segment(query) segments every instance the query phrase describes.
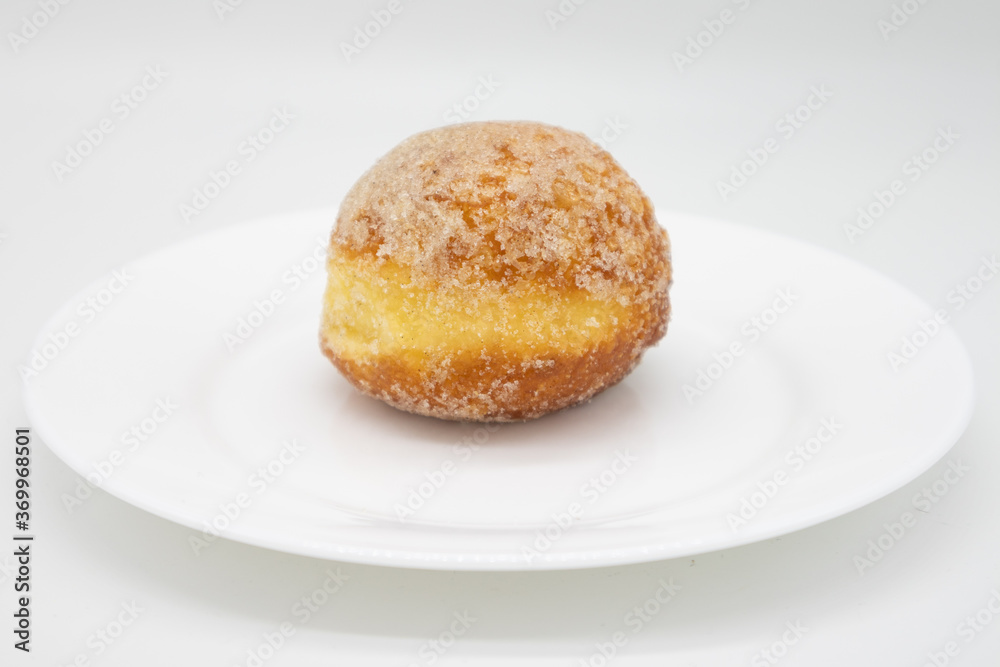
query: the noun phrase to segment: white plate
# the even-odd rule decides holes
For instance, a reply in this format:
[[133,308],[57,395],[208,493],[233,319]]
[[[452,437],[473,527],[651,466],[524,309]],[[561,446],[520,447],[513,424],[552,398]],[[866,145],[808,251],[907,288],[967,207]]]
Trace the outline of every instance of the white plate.
[[[407,567],[476,570],[557,569],[602,566],[684,556],[764,539],[816,524],[871,502],[911,481],[941,457],[963,432],[973,407],[973,375],[967,355],[953,331],[941,327],[908,363],[894,370],[887,358],[931,316],[931,309],[897,285],[849,259],[792,240],[729,224],[677,215],[660,216],[672,237],[675,264],[674,313],[667,336],[625,381],[586,404],[528,423],[492,427],[446,422],[402,413],[357,393],[318,351],[317,333],[324,272],[320,258],[335,212],[321,211],[281,216],[200,236],[135,261],[115,283],[102,278],[57,312],[37,339],[36,375],[26,379],[25,402],[36,431],[69,466],[129,503],[193,528],[192,549],[212,548],[214,522],[225,538],[316,557]],[[685,396],[684,385],[695,385],[701,369],[717,377],[702,395]],[[282,299],[266,319],[249,314],[277,289]],[[240,318],[258,325],[244,343],[232,344]],[[735,342],[743,351],[729,363],[725,351]],[[811,446],[809,459],[793,452]]]

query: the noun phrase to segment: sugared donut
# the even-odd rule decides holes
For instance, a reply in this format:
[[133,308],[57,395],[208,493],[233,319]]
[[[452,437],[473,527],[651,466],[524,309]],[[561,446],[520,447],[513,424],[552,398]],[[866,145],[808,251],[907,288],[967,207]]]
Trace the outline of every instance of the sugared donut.
[[320,338],[323,352],[355,387],[402,410],[450,420],[505,421],[530,419],[581,402],[621,380],[638,362],[643,351],[664,336],[669,316],[670,246],[666,232],[658,225],[649,199],[612,157],[582,134],[534,122],[478,122],[445,127],[414,135],[394,148],[362,176],[343,201],[330,242],[326,290]]

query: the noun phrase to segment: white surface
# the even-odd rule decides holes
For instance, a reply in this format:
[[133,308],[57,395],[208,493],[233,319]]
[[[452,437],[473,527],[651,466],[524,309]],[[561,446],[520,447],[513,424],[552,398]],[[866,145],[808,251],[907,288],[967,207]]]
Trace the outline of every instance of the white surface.
[[[966,641],[956,628],[1000,587],[998,356],[1000,281],[993,279],[961,310],[947,295],[978,272],[982,257],[1000,252],[1000,183],[998,6],[988,0],[927,3],[886,41],[876,22],[890,18],[895,0],[806,3],[789,0],[743,3],[587,2],[553,32],[543,14],[559,3],[404,2],[402,13],[350,64],[337,48],[382,5],[248,0],[220,21],[209,0],[146,3],[100,0],[72,1],[15,56],[6,36],[39,7],[33,0],[11,0],[0,11],[0,91],[0,297],[3,306],[0,434],[25,425],[17,367],[30,356],[33,337],[53,311],[85,286],[137,256],[207,230],[266,215],[338,204],[345,190],[374,159],[410,133],[443,123],[448,108],[475,92],[480,75],[501,82],[472,117],[541,119],[596,135],[616,116],[628,127],[608,146],[663,211],[679,210],[784,232],[856,258],[946,311],[975,365],[978,402],[970,427],[944,461],[895,494],[835,520],[774,540],[690,558],[632,566],[554,573],[449,573],[344,564],[345,586],[303,624],[291,606],[323,584],[328,563],[222,540],[195,557],[187,530],[97,491],[70,514],[60,496],[73,493],[78,477],[41,444],[35,451],[35,651],[27,657],[3,646],[3,664],[66,665],[82,654],[95,665],[237,665],[288,617],[297,632],[266,665],[427,665],[419,651],[466,609],[479,620],[436,664],[577,665],[622,627],[629,638],[613,665],[748,665],[796,619],[810,629],[778,665],[921,665],[953,639],[961,650],[951,665],[989,665],[1000,655],[1000,619]],[[200,216],[185,226],[177,208],[230,159],[245,160],[238,146],[283,104],[297,116]],[[715,183],[769,137],[782,138],[779,151],[729,201],[721,201]],[[59,183],[50,165],[104,117],[115,118],[115,129],[79,169]],[[737,20],[689,67],[680,73],[671,56],[728,4]],[[870,230],[850,244],[842,227],[897,178],[908,190]],[[170,75],[127,119],[115,117],[111,105],[157,63]],[[950,125],[961,137],[917,182],[903,173],[904,164]],[[907,511],[919,518],[877,563],[860,575],[853,561]],[[684,588],[635,635],[624,617],[671,577]],[[87,639],[134,599],[144,610],[135,623],[100,656]],[[775,125],[824,83],[834,95],[787,141]],[[944,476],[951,459],[970,469],[923,513],[912,498]],[[0,572],[3,614],[13,610],[9,569]],[[9,498],[11,461],[0,456],[2,497]],[[889,353],[917,324],[873,345]],[[108,423],[111,437],[135,424]]]
[[[599,567],[694,555],[781,535],[845,513],[903,486],[940,459],[966,428],[974,404],[972,368],[955,333],[930,324],[934,337],[913,369],[894,370],[871,340],[888,339],[933,309],[863,266],[813,247],[759,231],[688,216],[660,215],[671,231],[677,276],[669,335],[624,382],[587,404],[529,423],[484,426],[450,423],[409,415],[359,395],[319,353],[316,332],[324,281],[313,251],[328,234],[334,209],[278,216],[207,234],[125,264],[121,274],[126,281],[111,308],[25,383],[27,415],[41,439],[82,477],[136,506],[194,529],[194,553],[218,536],[303,555],[376,565],[480,571]],[[103,278],[66,302],[38,335],[34,348],[45,351],[77,316],[77,305],[109,283]],[[140,427],[109,448],[108,424],[136,421]],[[304,279],[285,269],[302,262]]]

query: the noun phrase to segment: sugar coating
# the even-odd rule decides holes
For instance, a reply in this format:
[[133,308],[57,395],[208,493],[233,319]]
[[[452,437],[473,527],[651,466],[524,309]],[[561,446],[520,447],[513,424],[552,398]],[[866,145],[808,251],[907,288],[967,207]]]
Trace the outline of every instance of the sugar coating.
[[582,134],[534,122],[484,122],[450,126],[414,135],[393,149],[361,177],[343,201],[332,237],[322,338],[324,351],[357,387],[402,409],[450,419],[504,420],[528,418],[584,400],[622,378],[637,362],[643,350],[663,337],[669,315],[670,245],[647,197],[610,155]]
[[657,226],[651,203],[638,186],[607,152],[581,134],[534,122],[478,122],[445,127],[411,136],[376,163],[349,192],[341,207],[332,242],[357,253],[371,252],[412,268],[415,282],[422,285],[481,285],[488,288],[523,280],[543,280],[555,286],[571,284],[607,298],[618,297],[623,284],[650,284],[667,245],[666,234]]

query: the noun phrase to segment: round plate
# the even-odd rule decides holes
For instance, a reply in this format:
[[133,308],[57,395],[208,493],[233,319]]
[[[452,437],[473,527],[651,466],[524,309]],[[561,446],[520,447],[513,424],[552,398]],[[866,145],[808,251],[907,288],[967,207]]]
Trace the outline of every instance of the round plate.
[[730,224],[678,215],[660,216],[672,239],[675,265],[674,308],[668,334],[627,379],[587,403],[528,423],[489,425],[446,422],[403,413],[357,393],[319,352],[317,335],[324,279],[323,252],[336,213],[328,210],[282,216],[206,234],[144,257],[94,283],[54,314],[22,369],[28,417],[51,449],[81,476],[127,502],[192,528],[190,547],[200,553],[221,537],[315,557],[406,567],[477,570],[557,569],[602,566],[683,556],[752,542],[810,526],[869,503],[909,482],[942,457],[964,431],[973,407],[973,375],[967,354],[951,329],[934,325],[932,309],[894,283],[853,261],[796,241]]

